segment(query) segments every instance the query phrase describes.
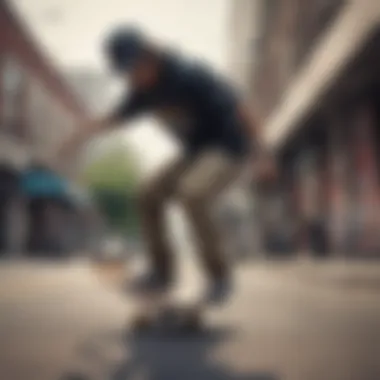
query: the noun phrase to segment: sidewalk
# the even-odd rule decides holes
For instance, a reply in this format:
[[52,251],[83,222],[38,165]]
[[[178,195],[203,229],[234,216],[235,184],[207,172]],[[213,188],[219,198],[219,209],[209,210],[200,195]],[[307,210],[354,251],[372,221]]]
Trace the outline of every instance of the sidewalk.
[[303,281],[315,282],[317,284],[332,286],[339,286],[357,289],[364,288],[380,291],[380,260],[372,260],[362,261],[354,260],[350,261],[334,259],[323,261],[316,261],[311,259],[309,260],[301,260],[294,263],[289,268],[296,277]]

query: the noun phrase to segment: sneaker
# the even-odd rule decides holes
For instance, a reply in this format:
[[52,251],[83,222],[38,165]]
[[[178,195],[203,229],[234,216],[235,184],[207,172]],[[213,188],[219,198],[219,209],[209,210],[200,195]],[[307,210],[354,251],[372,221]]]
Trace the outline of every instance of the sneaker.
[[171,281],[167,277],[161,276],[154,272],[149,272],[135,279],[134,279],[131,285],[132,291],[136,293],[140,293],[159,292],[165,291],[169,288]]
[[209,304],[213,304],[218,305],[223,303],[227,301],[232,292],[233,287],[231,278],[228,276],[213,280],[206,294],[205,301]]

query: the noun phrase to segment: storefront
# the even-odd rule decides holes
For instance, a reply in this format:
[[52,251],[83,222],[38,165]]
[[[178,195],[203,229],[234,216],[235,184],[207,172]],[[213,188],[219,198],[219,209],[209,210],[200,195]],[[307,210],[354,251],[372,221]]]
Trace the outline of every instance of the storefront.
[[363,258],[379,257],[380,249],[380,91],[380,52],[380,31],[368,43],[353,61],[349,64],[323,98],[317,103],[312,115],[307,116],[295,134],[288,139],[286,144],[282,149],[292,153],[288,153],[295,191],[296,219],[299,226],[297,245],[299,251],[315,255],[326,254],[330,256]]
[[327,218],[326,222],[327,226],[328,239],[330,247],[330,253],[337,256],[347,254],[347,250],[352,248],[354,244],[354,235],[352,234],[354,226],[354,222],[352,219],[352,212],[353,208],[352,197],[353,190],[351,180],[351,158],[350,151],[351,146],[349,137],[350,133],[344,118],[339,114],[336,114],[328,120],[327,126],[328,130],[328,147],[327,154],[328,162],[327,191],[328,197]]
[[25,213],[24,200],[21,189],[20,180],[20,173],[16,170],[7,165],[1,165],[0,168],[0,254],[1,256],[20,253],[22,251],[23,247],[25,227]]
[[280,215],[277,231],[286,230],[282,235],[286,236],[287,245],[290,251],[299,256],[305,256],[324,257],[329,249],[329,245],[326,225],[328,217],[328,198],[327,175],[328,170],[326,125],[323,119],[318,115],[314,115],[308,119],[308,127],[301,130],[293,136],[278,154],[279,169],[280,173],[278,188],[278,197],[281,204],[279,215]]
[[[35,158],[48,165],[59,160],[56,156],[58,144],[72,132],[73,125],[88,117],[80,102],[63,81],[59,72],[36,44],[29,31],[10,2],[0,1],[0,171],[0,189],[1,195],[0,204],[0,250],[2,255],[12,256],[15,254],[22,255],[26,245],[40,247],[41,240],[37,245],[38,236],[42,236],[38,229],[41,224],[28,220],[31,214],[36,222],[39,218],[51,220],[52,223],[45,221],[45,230],[50,228],[53,236],[59,229],[57,220],[63,205],[56,205],[62,200],[54,198],[48,202],[35,194],[46,190],[24,187],[24,170]],[[34,232],[28,231],[30,227]]]
[[27,248],[28,252],[38,254],[44,253],[56,255],[64,252],[64,238],[63,234],[67,225],[66,211],[68,207],[69,201],[68,186],[66,181],[51,171],[43,167],[38,166],[34,166],[26,169],[22,176],[22,189],[27,199],[29,219],[29,230],[27,242]]
[[380,187],[379,168],[380,164],[379,157],[379,147],[377,138],[380,126],[376,117],[376,112],[374,99],[368,98],[364,98],[362,102],[358,104],[353,113],[352,121],[354,148],[352,153],[353,157],[353,165],[355,185],[356,224],[357,226],[356,237],[356,248],[364,256],[372,256],[379,255],[380,249]]

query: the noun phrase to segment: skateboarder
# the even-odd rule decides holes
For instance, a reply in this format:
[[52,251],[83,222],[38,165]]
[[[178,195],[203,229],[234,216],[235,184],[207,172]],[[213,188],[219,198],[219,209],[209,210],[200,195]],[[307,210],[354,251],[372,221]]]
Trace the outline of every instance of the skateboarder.
[[[168,201],[174,198],[182,203],[194,232],[198,249],[210,282],[206,299],[213,304],[226,300],[231,290],[231,273],[223,252],[223,245],[215,222],[212,217],[211,208],[216,196],[238,176],[252,153],[264,158],[256,131],[256,125],[247,108],[226,82],[211,70],[199,63],[181,56],[153,43],[146,35],[132,27],[126,26],[113,31],[105,40],[105,55],[112,67],[129,85],[130,89],[117,108],[101,120],[90,122],[80,128],[77,135],[65,145],[62,151],[67,152],[97,133],[107,130],[148,112],[162,119],[183,146],[183,154],[152,177],[140,191],[141,216],[151,265],[149,271],[136,282],[140,289],[167,289],[174,279],[174,258],[169,241],[170,237],[164,222],[164,209]],[[268,175],[270,166],[265,165],[260,166]]]

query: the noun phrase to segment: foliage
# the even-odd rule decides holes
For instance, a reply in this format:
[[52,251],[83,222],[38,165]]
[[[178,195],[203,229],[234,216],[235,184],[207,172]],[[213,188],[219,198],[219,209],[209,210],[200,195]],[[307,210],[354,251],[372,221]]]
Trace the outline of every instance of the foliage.
[[115,230],[124,234],[135,235],[138,230],[138,218],[136,201],[138,177],[137,174],[137,164],[135,159],[126,146],[118,141],[114,141],[102,155],[89,164],[85,172],[85,181],[110,227]]

